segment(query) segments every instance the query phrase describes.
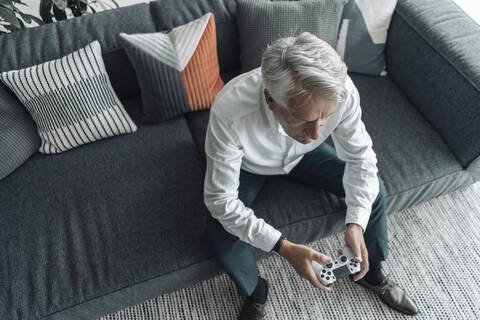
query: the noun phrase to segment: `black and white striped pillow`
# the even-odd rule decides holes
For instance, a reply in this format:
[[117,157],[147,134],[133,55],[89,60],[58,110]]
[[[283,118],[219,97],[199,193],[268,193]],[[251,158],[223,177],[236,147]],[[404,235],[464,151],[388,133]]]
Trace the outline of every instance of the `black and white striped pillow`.
[[123,106],[112,87],[102,59],[99,41],[93,41],[88,45],[61,58],[23,69],[4,72],[0,74],[0,78],[16,95],[29,112],[36,124],[42,142],[39,151],[46,154],[60,153],[78,146],[112,136],[135,132],[137,127],[125,110]]

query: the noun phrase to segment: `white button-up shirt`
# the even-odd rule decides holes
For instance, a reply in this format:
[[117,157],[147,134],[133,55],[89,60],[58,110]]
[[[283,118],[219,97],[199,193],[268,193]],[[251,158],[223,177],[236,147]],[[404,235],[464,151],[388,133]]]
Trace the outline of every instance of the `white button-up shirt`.
[[347,163],[342,181],[345,191],[345,201],[347,208],[345,223],[358,223],[365,231],[371,212],[372,205],[379,191],[379,183],[377,175],[377,159],[372,147],[372,141],[362,121],[359,92],[348,75],[346,81],[347,94],[344,101],[337,104],[335,111],[321,128],[319,138],[307,144],[302,144],[286,134],[265,101],[261,68],[244,73],[229,81],[217,95],[211,107],[205,143],[207,166],[204,184],[204,201],[213,218],[217,219],[228,232],[236,236],[241,240],[265,251],[271,251],[282,233],[261,218],[256,217],[252,209],[245,206],[238,196],[240,169],[260,175],[275,175],[288,174],[300,161],[305,153],[313,150],[326,140],[331,133],[337,156]]

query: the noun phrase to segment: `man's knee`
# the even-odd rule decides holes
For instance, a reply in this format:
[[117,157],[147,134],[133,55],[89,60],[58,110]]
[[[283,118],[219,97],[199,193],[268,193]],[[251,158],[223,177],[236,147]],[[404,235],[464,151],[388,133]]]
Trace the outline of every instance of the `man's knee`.
[[387,259],[389,253],[388,244],[388,235],[386,217],[386,210],[387,204],[386,200],[387,194],[384,182],[380,177],[378,177],[379,183],[379,192],[372,206],[372,210],[365,234],[365,241],[367,245],[369,253],[369,258],[373,261],[383,261]]
[[376,197],[376,198],[372,204],[371,215],[371,221],[374,216],[385,215],[386,217],[387,199],[387,194],[385,186],[383,180],[379,177],[378,176],[379,184],[379,191]]
[[223,252],[230,250],[234,243],[240,239],[226,231],[219,221],[211,216],[208,216],[206,223],[206,233],[209,249],[212,254],[216,256],[221,256]]
[[370,219],[371,221],[374,216],[382,215],[386,215],[387,201],[387,194],[385,186],[383,180],[379,177],[378,176],[379,184],[379,190],[375,199],[372,205]]
[[387,193],[385,185],[383,180],[379,177],[378,176],[379,186],[379,191],[375,200],[374,203],[375,206],[381,205],[385,206],[386,205],[387,197]]

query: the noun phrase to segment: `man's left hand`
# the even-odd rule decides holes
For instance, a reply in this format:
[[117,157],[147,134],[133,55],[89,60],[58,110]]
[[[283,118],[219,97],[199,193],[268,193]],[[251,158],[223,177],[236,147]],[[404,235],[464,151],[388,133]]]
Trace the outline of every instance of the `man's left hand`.
[[[355,260],[360,263],[361,267],[361,271],[354,276],[353,280],[357,281],[363,278],[369,269],[368,254],[365,243],[363,235],[363,229],[360,225],[353,223],[349,223],[345,232],[345,242],[352,250]],[[339,254],[342,254],[341,250],[338,250]]]

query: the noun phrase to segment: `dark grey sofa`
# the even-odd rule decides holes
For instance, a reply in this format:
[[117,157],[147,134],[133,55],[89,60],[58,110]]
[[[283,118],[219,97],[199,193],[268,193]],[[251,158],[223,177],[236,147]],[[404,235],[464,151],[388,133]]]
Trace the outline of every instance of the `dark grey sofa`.
[[[56,155],[34,154],[19,168],[0,182],[0,319],[93,319],[143,301],[199,282],[222,272],[209,253],[205,236],[205,219],[209,213],[203,203],[203,185],[205,170],[204,143],[209,111],[199,111],[156,124],[140,123],[137,119],[141,106],[140,91],[134,71],[118,41],[118,33],[155,32],[186,23],[210,11],[215,14],[220,65],[223,79],[227,81],[239,73],[239,45],[235,20],[236,0],[165,0],[131,6],[0,36],[0,71],[21,68],[59,57],[79,48],[96,39],[100,41],[107,70],[114,88],[138,126],[137,133],[102,140]],[[378,77],[349,74],[360,91],[364,122],[371,136],[378,159],[379,174],[385,182],[388,194],[388,212],[392,213],[471,184],[480,179],[480,60],[477,55],[480,49],[479,27],[449,0],[400,0],[391,22],[386,52],[388,76]],[[269,178],[252,207],[256,214],[284,232],[293,242],[306,243],[344,230],[345,203],[330,193],[276,176]],[[0,101],[12,100],[11,92],[0,86]],[[265,252],[255,249],[259,259],[269,256]]]

